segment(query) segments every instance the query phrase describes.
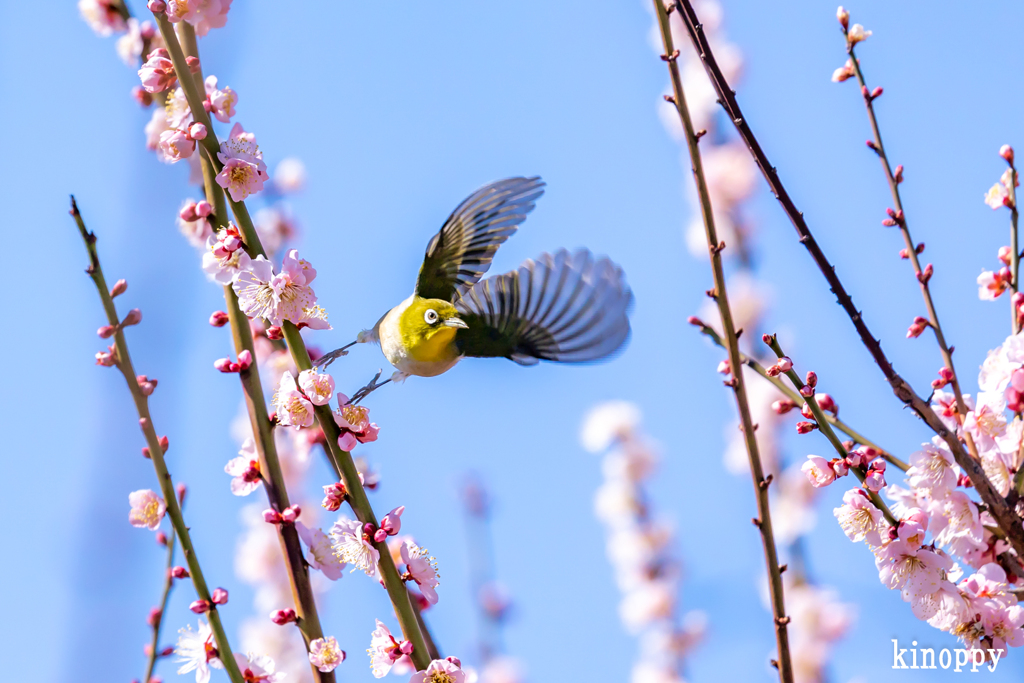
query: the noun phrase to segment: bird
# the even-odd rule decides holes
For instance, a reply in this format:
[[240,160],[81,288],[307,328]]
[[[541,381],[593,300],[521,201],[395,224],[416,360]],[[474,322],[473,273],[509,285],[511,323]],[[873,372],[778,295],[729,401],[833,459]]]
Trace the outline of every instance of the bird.
[[[362,331],[355,341],[317,359],[316,364],[324,368],[358,342],[376,342],[396,371],[390,380],[401,381],[410,376],[432,377],[445,373],[466,357],[504,357],[522,365],[533,365],[542,360],[564,363],[578,363],[606,359],[624,346],[630,335],[629,315],[634,298],[621,268],[606,257],[597,258],[584,248],[572,252],[562,249],[524,261],[516,270],[482,280],[500,246],[516,232],[543,193],[546,184],[537,176],[504,178],[481,187],[459,204],[428,244],[412,295],[385,313],[371,329]],[[364,390],[377,388],[376,378]]]

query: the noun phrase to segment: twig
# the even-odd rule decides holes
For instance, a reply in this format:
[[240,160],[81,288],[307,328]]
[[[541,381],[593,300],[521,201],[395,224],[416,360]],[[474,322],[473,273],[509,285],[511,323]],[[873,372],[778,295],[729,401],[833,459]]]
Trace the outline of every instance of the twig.
[[165,580],[159,607],[159,615],[152,627],[152,635],[149,654],[143,683],[147,683],[151,681],[156,662],[161,655],[159,649],[159,640],[168,601],[173,585],[174,578],[171,573],[174,562],[174,555],[176,536],[173,525],[167,538],[167,554]]
[[908,383],[897,373],[881,348],[879,341],[873,336],[831,265],[812,235],[802,214],[796,207],[743,116],[735,96],[716,61],[705,34],[690,0],[673,0],[676,13],[681,19],[702,62],[723,107],[749,150],[766,181],[799,235],[799,240],[809,252],[842,307],[852,322],[861,340],[882,372],[897,398],[915,412],[949,447],[957,463],[966,473],[998,524],[1005,531],[1011,544],[1019,555],[1024,557],[1024,529],[1019,518],[991,484],[978,461],[967,452],[955,434],[949,430],[927,402],[915,393]]
[[[909,469],[909,465],[855,430],[836,416],[824,412],[824,420],[844,433],[857,443],[875,449],[886,461],[905,472]],[[790,400],[799,405],[804,401],[803,397],[781,380],[768,374],[766,369],[758,360],[741,353],[741,362],[771,383]],[[690,322],[698,327],[701,333],[707,336],[717,345],[724,349],[727,348],[725,343],[713,328],[697,318],[691,318]]]
[[695,133],[686,102],[676,58],[678,54],[673,45],[668,14],[662,0],[653,0],[657,16],[673,89],[675,107],[684,130],[704,223],[715,287],[713,295],[719,310],[730,361],[732,380],[728,383],[733,389],[752,475],[759,516],[754,521],[761,534],[768,576],[779,658],[777,664],[781,683],[793,683],[793,672],[789,648],[788,625],[790,620],[785,610],[783,581],[775,544],[771,520],[768,491],[770,480],[765,478],[746,392],[737,337],[728,300],[721,251],[725,245],[719,242],[714,222],[713,213],[699,149],[699,138]]
[[[408,591],[398,572],[385,541],[373,543],[380,554],[378,567],[405,638],[413,643],[414,649],[411,658],[418,671],[426,668],[429,663],[429,650],[412,606]],[[325,437],[329,460],[336,473],[346,486],[350,505],[360,522],[380,527],[371,507],[350,454],[339,447],[337,443],[340,431],[334,420],[330,406],[316,406],[315,414]],[[208,135],[200,142],[214,170],[219,172],[222,166],[217,156],[220,146],[208,114],[202,106],[203,100],[192,78],[178,78],[196,121],[206,126]],[[227,196],[228,203],[243,235],[245,246],[251,256],[266,255],[244,202],[236,202]],[[189,68],[172,26],[163,12],[155,12],[154,16],[175,69],[178,74],[188,73]],[[311,363],[309,355],[298,329],[290,322],[286,321],[282,328],[291,355],[299,371],[310,369]]]
[[[836,451],[840,459],[845,459],[849,455],[841,440],[837,437],[813,393],[809,396],[804,397],[805,384],[796,371],[794,366],[785,372],[800,396],[802,401],[809,409],[818,425],[818,430],[822,432]],[[876,491],[869,490],[868,495],[873,504],[882,512],[888,523],[892,526],[898,526],[898,521]],[[786,356],[779,344],[776,335],[765,335],[764,340],[780,359]],[[862,467],[850,467],[862,484],[866,478]]]
[[[952,357],[952,350],[947,344],[930,289],[931,271],[925,272],[921,267],[917,248],[910,234],[905,211],[903,207],[898,181],[894,174],[884,146],[873,104],[874,100],[878,95],[869,91],[858,59],[855,53],[854,43],[847,38],[847,49],[857,80],[860,85],[874,140],[873,150],[879,157],[894,204],[894,214],[889,220],[895,223],[899,228],[904,240],[906,254],[912,266],[920,287],[931,325],[945,366],[952,375],[951,384],[957,404],[957,420],[962,423],[968,411],[959,383]],[[974,458],[978,459],[978,453],[972,437],[968,432],[963,433],[969,451]],[[843,30],[845,35],[849,32],[844,26]]]
[[86,271],[94,281],[102,302],[109,324],[116,329],[114,336],[116,355],[115,364],[125,378],[139,417],[139,422],[147,442],[150,455],[166,505],[166,512],[178,537],[198,598],[207,602],[210,607],[207,616],[217,647],[221,661],[233,683],[244,683],[236,662],[220,618],[218,606],[214,604],[191,540],[189,529],[183,518],[173,482],[163,457],[163,447],[154,427],[148,404],[148,399],[142,392],[133,366],[115,305],[107,287],[99,261],[95,235],[87,230],[76,203],[72,196],[70,213],[75,220],[90,256],[90,264]]
[[[253,364],[239,373],[267,497],[271,508],[280,513],[291,505],[273,434],[257,363]],[[294,524],[282,523],[275,525],[285,564],[293,597],[297,618],[296,623],[303,637],[308,652],[310,642],[324,636],[310,579],[308,565],[303,556],[301,543]],[[230,285],[223,288],[236,356],[247,350],[255,360],[256,352],[248,319],[241,312],[236,295]],[[209,157],[204,155],[201,159],[206,199],[214,208],[213,216],[215,226],[227,224],[224,192],[214,180],[216,174]],[[178,29],[186,54],[199,58],[194,27],[187,22],[179,22]],[[333,671],[323,672],[312,663],[311,670],[315,681],[319,683],[334,683],[336,677]],[[194,74],[194,82],[199,86],[203,81],[202,70]]]

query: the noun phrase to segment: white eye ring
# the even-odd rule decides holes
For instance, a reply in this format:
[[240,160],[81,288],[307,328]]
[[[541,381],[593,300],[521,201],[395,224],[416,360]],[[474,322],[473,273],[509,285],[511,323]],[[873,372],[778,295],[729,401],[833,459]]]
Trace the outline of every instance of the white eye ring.
[[425,322],[431,325],[437,323],[439,318],[438,313],[432,309],[428,309],[424,314],[424,318]]

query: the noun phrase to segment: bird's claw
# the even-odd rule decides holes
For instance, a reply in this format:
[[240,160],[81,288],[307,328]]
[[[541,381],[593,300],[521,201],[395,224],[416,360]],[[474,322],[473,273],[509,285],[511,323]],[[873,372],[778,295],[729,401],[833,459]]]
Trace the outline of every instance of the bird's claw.
[[379,388],[393,381],[393,377],[378,383],[383,370],[379,370],[369,382],[354,393],[348,401],[346,405],[356,405],[374,391]]
[[348,355],[348,349],[352,346],[359,342],[357,340],[323,355],[316,359],[313,363],[314,366],[324,370],[337,359]]

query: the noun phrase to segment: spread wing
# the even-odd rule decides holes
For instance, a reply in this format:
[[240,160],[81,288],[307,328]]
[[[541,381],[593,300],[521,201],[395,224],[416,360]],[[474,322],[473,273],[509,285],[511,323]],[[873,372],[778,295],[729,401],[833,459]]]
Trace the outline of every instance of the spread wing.
[[587,249],[574,252],[560,250],[553,255],[546,253],[534,260],[527,260],[517,270],[487,279],[474,285],[456,305],[468,328],[457,331],[456,342],[464,355],[480,357],[505,357],[524,365],[531,365],[543,360],[566,362],[582,362],[603,359],[620,349],[629,337],[630,329],[628,315],[633,298],[620,267],[603,257],[597,260]]
[[420,297],[455,301],[477,282],[487,270],[498,247],[512,235],[534,207],[534,202],[543,192],[544,183],[537,177],[517,177],[494,182],[474,192],[457,207],[428,245],[415,290]]

